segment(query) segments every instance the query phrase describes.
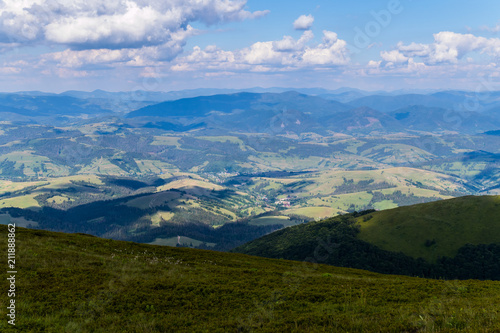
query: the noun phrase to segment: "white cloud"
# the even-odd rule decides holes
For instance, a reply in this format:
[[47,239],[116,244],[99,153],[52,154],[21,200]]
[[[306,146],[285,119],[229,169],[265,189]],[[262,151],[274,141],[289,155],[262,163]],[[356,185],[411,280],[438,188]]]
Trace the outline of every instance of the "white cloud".
[[314,17],[311,15],[302,15],[294,21],[293,25],[295,30],[306,30],[311,28],[313,24],[314,20]]
[[43,61],[53,61],[59,64],[63,67],[68,67],[75,68],[82,67],[83,65],[94,64],[106,64],[120,62],[124,62],[133,58],[138,51],[135,49],[112,50],[108,49],[97,49],[77,51],[68,49],[64,51],[47,54],[43,56]]
[[337,38],[337,34],[333,32],[324,30],[323,43],[313,48],[307,48],[302,56],[303,62],[310,65],[346,65],[349,61],[348,50],[347,50],[345,41]]
[[42,57],[41,64],[52,63],[60,67],[73,68],[80,68],[91,65],[117,65],[121,63],[131,66],[148,66],[153,64],[158,61],[170,61],[183,51],[182,47],[185,45],[185,38],[197,32],[189,26],[185,30],[174,33],[171,40],[161,45],[147,46],[139,48],[108,49],[106,48],[97,49],[75,50],[67,49],[63,51],[45,54]]
[[250,64],[275,63],[281,62],[282,55],[277,51],[273,47],[273,42],[258,42],[253,44],[249,49],[245,51],[244,60]]
[[472,35],[474,34],[463,34],[447,31],[434,34],[434,43],[430,44],[421,44],[413,43],[406,45],[399,43],[396,50],[389,52],[382,52],[381,55],[385,61],[384,56],[389,58],[389,54],[400,54],[404,57],[408,58],[419,57],[425,62],[429,64],[448,63],[456,63],[466,55],[472,52],[477,52],[496,57],[500,57],[500,39],[496,38],[488,38]]
[[275,50],[281,52],[295,51],[303,49],[306,44],[307,43],[314,38],[314,34],[310,30],[306,30],[302,35],[297,41],[290,36],[284,36],[282,40],[272,42],[273,48]]
[[190,22],[199,21],[208,25],[254,18],[266,15],[268,11],[249,12],[245,10],[246,0],[195,0],[191,1],[173,0],[156,1],[152,0],[77,0],[73,1],[59,0],[4,0],[0,9],[0,42],[9,43],[31,43],[42,42],[68,45],[74,49],[103,49],[137,48],[164,44],[171,40],[173,34],[183,31]]
[[333,67],[347,64],[350,60],[345,40],[338,39],[336,32],[323,31],[323,42],[312,46],[308,45],[314,37],[312,31],[304,31],[300,38],[296,40],[289,36],[284,36],[281,40],[257,42],[246,48],[233,51],[226,51],[210,46],[203,50],[196,46],[189,55],[177,59],[171,69],[175,71],[219,70],[265,72],[280,71],[291,71],[304,68],[320,66]]
[[388,52],[386,51],[382,51],[380,54],[383,60],[388,62],[399,63],[405,62],[408,61],[409,58],[405,56],[397,50],[393,50]]
[[200,64],[205,68],[209,69],[220,68],[222,64],[226,67],[232,67],[235,62],[235,57],[234,53],[230,51],[226,51],[219,49],[214,45],[209,45],[203,50],[197,46],[193,48],[193,52],[187,56],[183,58],[181,62],[174,65],[171,69],[175,71],[193,71],[198,69]]

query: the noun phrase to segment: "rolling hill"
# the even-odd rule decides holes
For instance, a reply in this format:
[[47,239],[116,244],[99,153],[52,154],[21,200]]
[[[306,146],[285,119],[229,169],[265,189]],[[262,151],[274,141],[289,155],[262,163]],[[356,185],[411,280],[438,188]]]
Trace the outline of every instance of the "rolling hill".
[[358,238],[366,241],[383,249],[395,252],[399,251],[414,258],[423,258],[427,261],[434,262],[440,257],[454,257],[462,247],[468,244],[474,245],[500,243],[500,196],[468,196],[463,197],[381,211],[371,214],[372,218],[365,222],[359,219],[361,228]]
[[[490,281],[448,281],[385,275],[359,270],[307,263],[261,258],[238,254],[148,245],[102,239],[82,234],[67,234],[16,228],[16,238],[15,315],[15,328],[7,323],[7,294],[0,299],[0,331],[5,332],[254,332],[317,332],[321,331],[378,332],[492,332],[500,330],[500,323],[497,305],[500,301],[500,283]],[[7,240],[7,226],[0,226],[0,236]],[[7,253],[7,242],[0,242],[0,251]],[[5,291],[9,287],[4,279]]]
[[308,223],[280,230],[248,243],[233,250],[237,252],[273,258],[301,260],[319,253],[329,253],[327,263],[338,266],[361,268],[385,273],[414,275],[431,277],[458,278],[500,279],[500,263],[498,259],[500,252],[500,196],[473,197],[472,196],[402,207],[383,211],[368,211],[339,216],[321,221]]

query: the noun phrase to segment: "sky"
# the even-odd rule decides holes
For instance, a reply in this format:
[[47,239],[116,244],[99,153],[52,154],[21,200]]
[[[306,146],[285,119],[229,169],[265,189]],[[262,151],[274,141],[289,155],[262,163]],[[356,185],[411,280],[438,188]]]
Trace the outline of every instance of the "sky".
[[124,91],[136,90],[167,91],[199,88],[316,87],[331,89],[349,87],[367,90],[460,89],[475,91],[500,90],[500,2],[496,0],[383,0],[313,0],[307,1],[216,0],[0,0],[0,91],[34,91],[59,92],[69,90],[91,90]]

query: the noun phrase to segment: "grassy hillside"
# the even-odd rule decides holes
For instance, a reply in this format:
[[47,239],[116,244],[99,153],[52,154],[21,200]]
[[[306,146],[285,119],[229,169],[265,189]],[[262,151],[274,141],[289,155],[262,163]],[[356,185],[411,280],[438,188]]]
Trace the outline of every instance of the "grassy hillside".
[[[491,332],[500,330],[498,305],[500,301],[500,282],[430,280],[410,277],[384,275],[358,270],[299,262],[259,258],[250,256],[180,248],[164,247],[101,239],[79,234],[66,234],[17,228],[16,240],[16,330],[7,324],[6,313],[7,295],[0,297],[0,331],[5,332],[200,332],[315,332],[319,331],[380,332]],[[7,240],[6,227],[0,226],[1,238]],[[2,240],[0,252],[7,253],[7,242]],[[3,278],[3,289],[8,290],[7,282]]]
[[370,220],[363,222],[363,218],[358,218],[361,228],[358,238],[366,241],[383,249],[391,251],[400,251],[414,258],[422,257],[428,261],[434,261],[440,256],[454,257],[459,249],[466,244],[476,245],[481,244],[500,243],[500,196],[483,196],[479,197],[469,196],[429,203],[403,207],[373,213]]
[[265,257],[298,260],[326,251],[329,255],[325,263],[338,266],[360,268],[385,273],[432,277],[459,278],[500,279],[500,263],[498,259],[500,252],[500,196],[485,196],[483,197],[464,197],[404,207],[383,211],[368,211],[335,217],[317,222],[312,222],[280,230],[239,247],[233,251]]

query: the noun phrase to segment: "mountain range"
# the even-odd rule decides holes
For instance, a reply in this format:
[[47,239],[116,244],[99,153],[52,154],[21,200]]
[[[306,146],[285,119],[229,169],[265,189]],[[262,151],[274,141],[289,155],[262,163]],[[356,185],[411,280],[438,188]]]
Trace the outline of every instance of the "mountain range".
[[435,94],[430,96],[414,95],[386,96],[370,96],[343,103],[314,96],[310,96],[294,92],[278,93],[243,93],[197,97],[164,102],[148,106],[127,114],[127,118],[162,118],[180,124],[204,123],[207,128],[224,130],[260,132],[263,128],[277,133],[286,132],[298,134],[308,132],[315,132],[321,134],[331,131],[359,135],[373,132],[384,133],[395,133],[405,131],[418,131],[437,132],[452,131],[464,133],[480,133],[500,128],[500,117],[497,113],[455,110],[449,100],[451,94]]

